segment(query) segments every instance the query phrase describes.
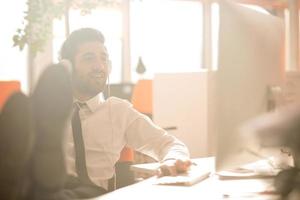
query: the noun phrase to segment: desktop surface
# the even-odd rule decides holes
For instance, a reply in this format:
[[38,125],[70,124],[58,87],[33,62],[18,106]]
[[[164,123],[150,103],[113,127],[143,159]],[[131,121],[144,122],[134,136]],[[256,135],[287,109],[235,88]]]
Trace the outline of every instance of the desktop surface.
[[[255,179],[236,179],[220,180],[217,175],[211,175],[210,177],[198,183],[191,186],[181,186],[159,185],[157,184],[157,178],[153,177],[129,186],[116,190],[112,192],[96,198],[91,199],[94,200],[113,200],[126,199],[135,200],[139,199],[148,200],[164,199],[181,200],[187,199],[191,200],[206,199],[267,199],[279,199],[279,196],[274,193],[273,180],[272,178]],[[214,161],[210,158],[203,158],[198,160],[205,167],[212,167],[213,170]]]

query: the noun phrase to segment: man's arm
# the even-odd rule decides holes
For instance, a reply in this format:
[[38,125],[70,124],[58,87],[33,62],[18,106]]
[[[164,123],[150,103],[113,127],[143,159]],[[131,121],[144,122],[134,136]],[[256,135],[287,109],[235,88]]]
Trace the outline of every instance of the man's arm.
[[183,143],[173,136],[169,134],[164,130],[156,125],[147,117],[141,114],[134,110],[138,116],[128,127],[126,131],[126,137],[128,145],[135,149],[156,159],[161,162],[161,167],[158,173],[159,176],[166,175],[175,175],[184,172],[188,170],[191,164],[189,157],[189,152],[187,148]]

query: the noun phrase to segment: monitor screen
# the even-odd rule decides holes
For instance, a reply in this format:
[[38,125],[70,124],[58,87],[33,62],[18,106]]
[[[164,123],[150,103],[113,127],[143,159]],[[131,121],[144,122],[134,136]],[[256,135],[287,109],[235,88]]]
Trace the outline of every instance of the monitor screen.
[[259,158],[247,151],[247,146],[252,145],[251,137],[246,139],[240,133],[239,128],[242,123],[259,115],[268,111],[268,91],[270,87],[280,86],[282,82],[284,66],[283,62],[284,40],[284,29],[283,20],[274,16],[262,13],[238,4],[231,3],[228,1],[220,1],[219,52],[219,62],[216,79],[216,133],[217,137],[216,160],[216,170],[218,171],[237,167],[244,164],[257,160]]

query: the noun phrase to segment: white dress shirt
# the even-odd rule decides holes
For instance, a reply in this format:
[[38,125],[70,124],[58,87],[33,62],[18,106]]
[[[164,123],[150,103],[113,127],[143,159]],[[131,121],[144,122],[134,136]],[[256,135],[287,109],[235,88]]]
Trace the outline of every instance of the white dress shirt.
[[[153,123],[148,117],[136,111],[128,101],[113,97],[108,98],[106,101],[102,101],[99,94],[86,102],[86,105],[81,106],[80,115],[85,148],[86,164],[89,177],[97,185],[107,189],[108,180],[114,175],[114,165],[118,160],[122,149],[126,145],[136,150],[146,154],[160,161],[172,158],[188,158],[189,154],[188,150],[184,144]],[[66,131],[66,164],[68,174],[76,176],[75,163],[75,155],[71,123],[68,123]]]

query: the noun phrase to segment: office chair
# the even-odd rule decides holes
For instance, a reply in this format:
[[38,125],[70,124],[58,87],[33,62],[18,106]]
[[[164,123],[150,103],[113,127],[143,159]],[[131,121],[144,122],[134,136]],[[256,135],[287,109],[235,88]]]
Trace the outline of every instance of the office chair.
[[131,100],[132,103],[134,108],[140,112],[144,114],[145,114],[151,118],[152,118],[153,105],[152,100],[153,102],[152,94],[153,96],[152,85],[152,80],[150,80],[142,79],[138,81],[134,88]]
[[34,141],[33,124],[31,112],[30,99],[26,95],[21,92],[15,92],[7,98],[0,114],[0,142],[1,140],[0,149],[0,193],[1,199],[13,200],[14,199],[23,199],[23,196],[26,196],[29,191],[28,189],[31,169],[31,157],[33,149]]
[[19,81],[0,81],[0,109],[1,109],[8,98],[15,92],[20,91],[21,85]]

